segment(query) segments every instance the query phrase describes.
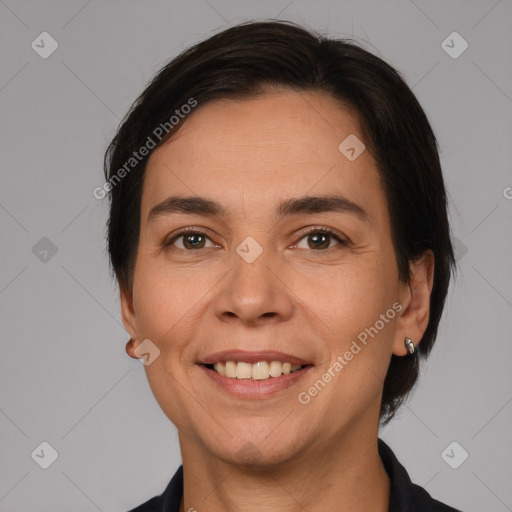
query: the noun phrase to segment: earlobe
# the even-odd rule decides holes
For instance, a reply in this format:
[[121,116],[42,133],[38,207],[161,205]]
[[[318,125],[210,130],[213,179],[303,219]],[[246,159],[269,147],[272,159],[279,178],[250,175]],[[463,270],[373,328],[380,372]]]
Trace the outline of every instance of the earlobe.
[[135,359],[139,359],[135,354],[136,342],[132,339],[134,338],[130,338],[126,344],[125,349],[126,353],[132,358]]
[[410,262],[410,282],[403,285],[402,291],[404,308],[397,322],[395,332],[395,338],[393,346],[393,354],[399,356],[406,356],[409,352],[405,340],[410,338],[416,346],[420,343],[429,321],[430,305],[430,298],[433,285],[434,267],[434,255],[431,250],[427,250],[420,258],[414,261]]

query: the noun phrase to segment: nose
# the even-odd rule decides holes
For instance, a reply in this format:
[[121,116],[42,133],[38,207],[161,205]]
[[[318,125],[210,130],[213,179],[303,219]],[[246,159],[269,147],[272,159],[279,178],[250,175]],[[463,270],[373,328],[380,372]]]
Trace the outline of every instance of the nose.
[[264,250],[257,259],[249,263],[233,251],[232,262],[232,269],[222,281],[222,285],[218,290],[215,302],[215,315],[223,322],[241,323],[247,326],[266,325],[286,321],[292,316],[294,307],[294,298],[291,283],[287,283],[285,266],[285,262],[278,263],[269,250]]

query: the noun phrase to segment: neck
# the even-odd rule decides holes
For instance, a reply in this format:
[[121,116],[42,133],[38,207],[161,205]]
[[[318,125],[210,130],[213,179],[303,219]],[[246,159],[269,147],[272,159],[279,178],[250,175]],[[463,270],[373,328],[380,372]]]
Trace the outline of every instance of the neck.
[[316,512],[335,509],[339,511],[370,510],[377,512],[388,512],[390,481],[378,453],[377,432],[359,432],[349,435],[345,434],[333,444],[332,439],[328,444],[316,443],[284,463],[249,467],[230,463],[217,457],[187,438],[180,437],[180,442],[184,472],[184,491],[180,512],[196,509],[201,512],[257,512],[275,511],[292,512],[306,510]]

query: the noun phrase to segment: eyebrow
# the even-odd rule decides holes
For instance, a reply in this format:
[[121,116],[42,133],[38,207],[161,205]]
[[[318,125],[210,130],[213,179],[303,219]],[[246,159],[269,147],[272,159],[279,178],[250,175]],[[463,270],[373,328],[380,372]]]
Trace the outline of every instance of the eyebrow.
[[[368,213],[358,204],[340,195],[325,195],[321,196],[306,196],[288,199],[280,203],[276,210],[276,218],[281,219],[287,216],[302,214],[311,214],[327,212],[346,213],[354,215],[364,221],[369,222]],[[176,213],[191,214],[224,218],[228,217],[228,212],[222,204],[214,200],[198,196],[171,196],[151,208],[147,219],[148,223],[158,218]]]

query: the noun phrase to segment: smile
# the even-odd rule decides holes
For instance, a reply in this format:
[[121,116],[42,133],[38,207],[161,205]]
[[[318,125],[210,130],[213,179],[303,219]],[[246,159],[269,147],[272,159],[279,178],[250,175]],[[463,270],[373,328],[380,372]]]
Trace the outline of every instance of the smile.
[[213,365],[205,365],[210,369],[212,369],[220,375],[232,379],[240,379],[263,380],[275,378],[295,372],[303,368],[303,365],[293,365],[289,362],[274,361],[259,361],[255,363],[240,362],[234,361],[218,362]]
[[200,359],[196,364],[215,387],[237,398],[246,399],[263,399],[293,385],[305,377],[308,372],[314,368],[314,364],[310,361],[291,354],[272,350],[251,352],[237,349],[233,349],[211,354]]

